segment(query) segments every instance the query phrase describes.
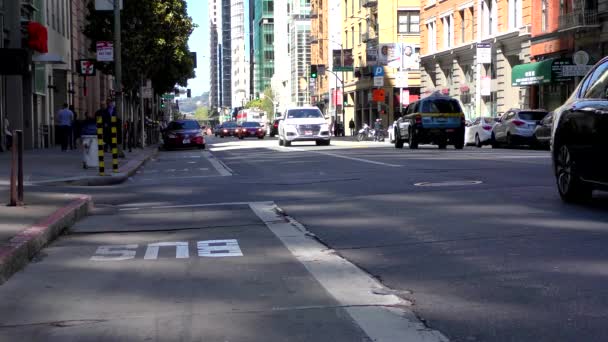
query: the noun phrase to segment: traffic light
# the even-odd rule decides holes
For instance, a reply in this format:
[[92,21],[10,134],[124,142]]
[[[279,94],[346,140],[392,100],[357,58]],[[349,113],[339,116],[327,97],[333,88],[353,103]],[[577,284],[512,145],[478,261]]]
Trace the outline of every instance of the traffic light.
[[187,98],[191,98],[191,89],[187,89]]
[[344,107],[348,105],[348,96],[345,94],[343,94],[343,105]]
[[316,79],[318,75],[317,70],[317,65],[311,65],[310,68],[310,78]]
[[161,108],[165,108],[165,99],[161,99],[160,106]]

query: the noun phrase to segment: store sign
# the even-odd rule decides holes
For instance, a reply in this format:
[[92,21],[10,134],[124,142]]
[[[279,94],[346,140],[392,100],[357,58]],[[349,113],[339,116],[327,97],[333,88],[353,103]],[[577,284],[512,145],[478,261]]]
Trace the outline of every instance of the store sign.
[[[354,65],[353,67],[354,61],[352,51],[352,49],[344,49],[340,50],[333,50],[332,58],[333,62],[333,71],[354,71]],[[342,55],[343,52],[343,57]]]
[[561,82],[568,81],[572,80],[572,77],[564,74],[564,67],[567,66],[572,65],[572,60],[568,58],[560,58],[554,60],[551,67],[552,76],[552,80],[557,82]]
[[376,87],[383,87],[384,85],[384,77],[382,76],[375,76],[373,79],[373,86]]
[[96,43],[97,53],[97,61],[102,62],[111,62],[114,60],[114,56],[113,43],[109,41],[101,41]]
[[567,77],[582,77],[586,76],[589,71],[593,68],[593,65],[566,65],[562,67],[562,76]]
[[400,88],[405,88],[409,87],[409,73],[406,71],[401,71],[396,74],[395,83],[395,87]]
[[477,46],[477,63],[486,64],[491,64],[492,62],[492,45],[489,43],[477,43],[476,48]]

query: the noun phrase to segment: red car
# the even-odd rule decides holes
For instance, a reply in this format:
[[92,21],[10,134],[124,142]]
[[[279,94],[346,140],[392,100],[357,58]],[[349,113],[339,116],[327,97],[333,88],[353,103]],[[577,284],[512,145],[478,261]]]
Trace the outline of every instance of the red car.
[[173,148],[193,147],[197,147],[201,149],[205,149],[205,141],[202,130],[197,121],[193,120],[178,120],[170,122],[167,128],[163,130],[163,137],[164,147],[168,149]]
[[244,122],[236,129],[235,134],[239,139],[243,139],[246,137],[258,137],[258,139],[264,139],[265,133],[264,128],[257,122]]
[[232,136],[236,136],[237,123],[233,122],[225,122],[224,124],[223,122],[221,129],[219,132],[220,139],[221,138]]

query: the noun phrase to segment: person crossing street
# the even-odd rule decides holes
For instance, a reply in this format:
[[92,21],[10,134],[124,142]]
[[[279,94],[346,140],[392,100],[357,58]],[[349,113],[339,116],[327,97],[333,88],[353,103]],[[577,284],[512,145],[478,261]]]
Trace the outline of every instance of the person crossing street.
[[60,141],[62,151],[67,151],[67,147],[68,148],[71,130],[74,118],[74,114],[69,108],[68,104],[64,103],[63,107],[57,114],[56,120],[58,128],[58,134]]

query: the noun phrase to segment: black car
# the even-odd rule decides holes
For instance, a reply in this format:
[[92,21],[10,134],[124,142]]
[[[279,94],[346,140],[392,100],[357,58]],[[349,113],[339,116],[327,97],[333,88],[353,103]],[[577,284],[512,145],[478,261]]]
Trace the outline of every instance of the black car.
[[596,189],[608,191],[608,159],[606,155],[608,148],[608,58],[604,58],[586,75],[569,99],[560,107],[554,111],[554,126],[551,140],[553,165],[558,190],[562,199],[567,202],[578,202],[590,199],[592,195],[592,191]]
[[272,137],[276,136],[278,133],[278,128],[280,120],[281,119],[275,119],[270,127],[270,129],[269,136]]
[[222,129],[222,125],[220,124],[219,124],[215,126],[214,131],[214,136],[217,137],[220,135]]
[[551,133],[553,122],[553,112],[550,112],[545,116],[535,128],[534,133],[534,139],[536,145],[542,148],[549,148],[551,137]]

